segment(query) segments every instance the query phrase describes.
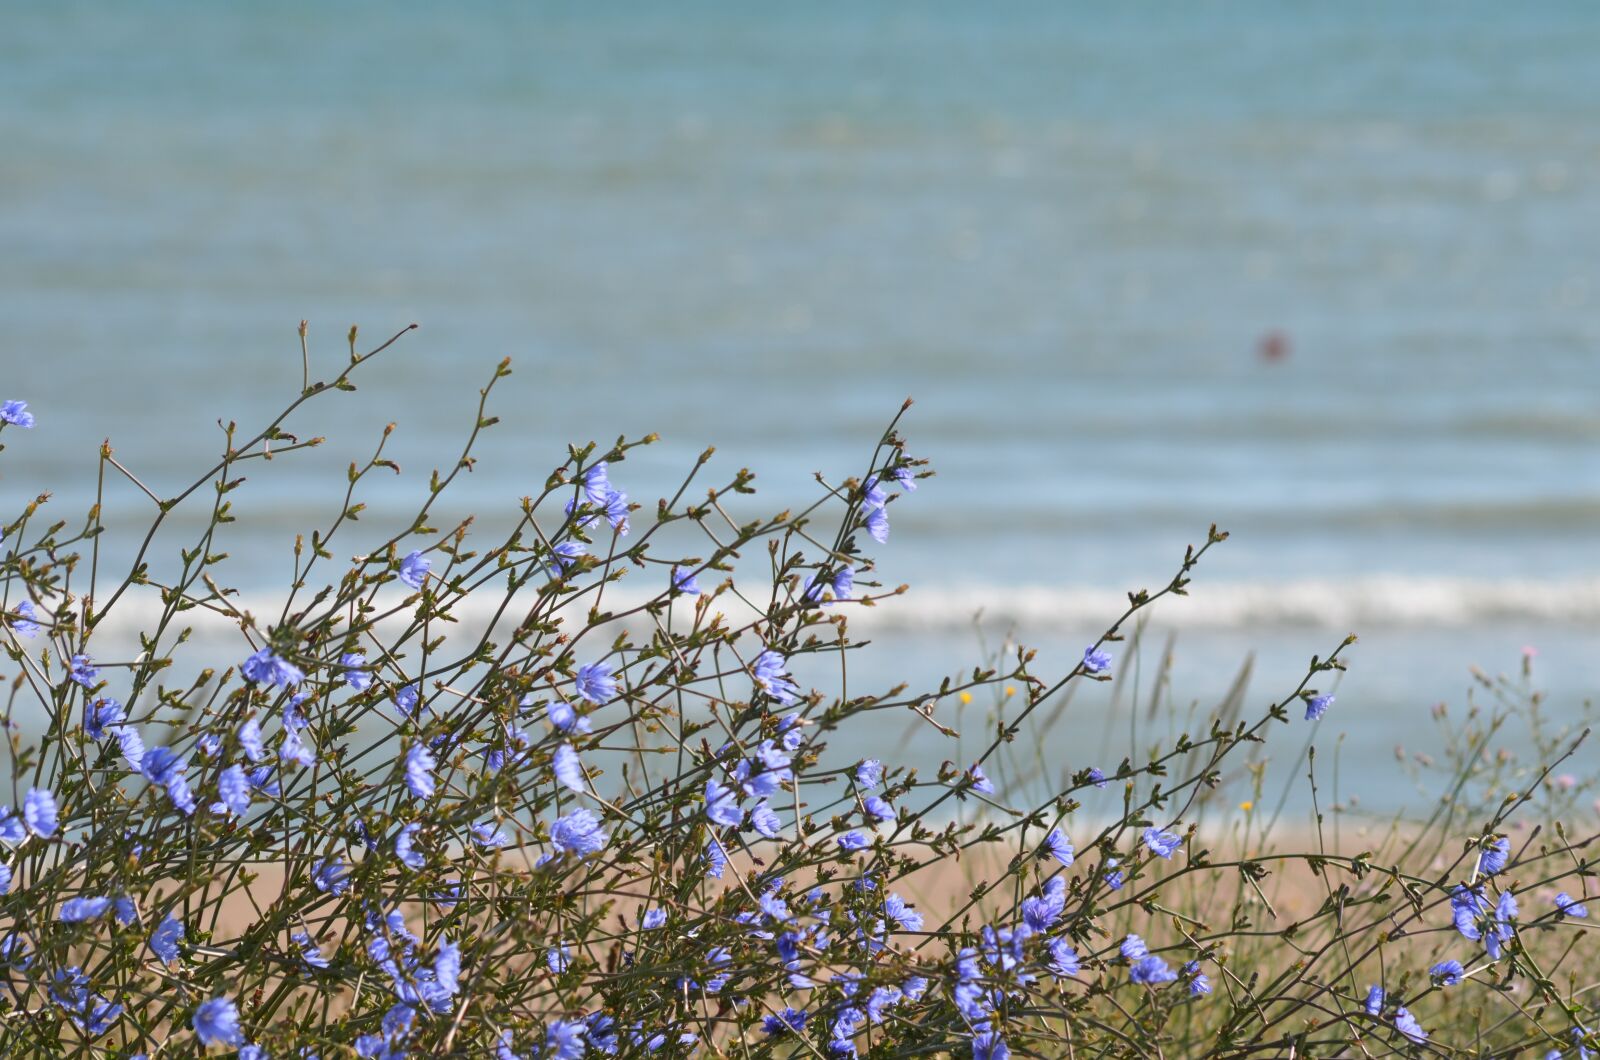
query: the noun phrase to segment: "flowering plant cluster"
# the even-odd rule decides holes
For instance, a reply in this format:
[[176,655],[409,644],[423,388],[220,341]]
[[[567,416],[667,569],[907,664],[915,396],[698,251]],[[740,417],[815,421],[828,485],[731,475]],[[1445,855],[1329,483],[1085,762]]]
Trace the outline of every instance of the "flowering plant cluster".
[[[1328,839],[1318,812],[1308,854],[1280,851],[1250,822],[1219,835],[1221,796],[1282,726],[1315,726],[1335,703],[1313,683],[1340,670],[1346,641],[1252,718],[1235,699],[1184,734],[1116,761],[1051,763],[1057,776],[1026,801],[1012,754],[1018,739],[1057,725],[1080,684],[1116,681],[1130,619],[1160,598],[1185,594],[1195,564],[1227,535],[1213,529],[1159,592],[1140,592],[1065,674],[1041,678],[1023,649],[918,692],[850,688],[850,613],[903,591],[883,586],[868,550],[889,543],[894,513],[931,473],[891,424],[858,477],[819,481],[813,505],[767,518],[736,518],[754,479],[746,470],[692,498],[709,450],[673,495],[643,509],[622,487],[632,442],[573,448],[505,535],[480,548],[463,524],[435,528],[437,500],[473,461],[498,366],[454,466],[434,474],[417,515],[392,535],[342,548],[365,527],[356,494],[370,473],[400,469],[378,451],[350,469],[346,497],[328,525],[295,542],[293,580],[267,613],[219,581],[241,468],[315,445],[282,429],[290,412],[351,382],[389,344],[358,355],[352,330],[350,362],[248,438],[232,427],[217,463],[178,494],[156,493],[102,447],[102,471],[127,476],[155,508],[130,570],[118,578],[101,558],[103,497],[78,529],[46,520],[43,496],[4,524],[0,636],[11,666],[7,721],[13,798],[0,812],[0,1051],[3,1055],[319,1057],[854,1056],[1299,1055],[1537,1051],[1577,1057],[1596,1047],[1587,969],[1592,837],[1569,836],[1552,770],[1578,743],[1527,769],[1486,753],[1510,708],[1460,733],[1460,780],[1429,820],[1391,822],[1375,852]],[[949,720],[978,694],[994,699],[989,738],[930,777],[849,739],[873,713],[893,712],[956,739]],[[173,510],[210,505],[170,566],[151,554]],[[156,605],[118,655],[112,618],[141,598]],[[0,432],[49,427],[17,400],[0,405]],[[1114,813],[1091,815],[1084,800],[1121,793]],[[224,623],[227,655],[195,629]]]

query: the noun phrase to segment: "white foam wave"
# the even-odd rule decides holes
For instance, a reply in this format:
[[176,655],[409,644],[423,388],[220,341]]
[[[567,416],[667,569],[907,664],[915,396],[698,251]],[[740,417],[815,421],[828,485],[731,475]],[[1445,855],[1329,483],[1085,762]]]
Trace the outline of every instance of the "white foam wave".
[[[1166,597],[1154,606],[1156,620],[1164,627],[1247,631],[1288,627],[1360,632],[1378,629],[1449,629],[1511,624],[1584,626],[1600,624],[1600,578],[1483,580],[1394,576],[1374,576],[1341,580],[1199,582],[1186,597]],[[1027,637],[1062,629],[1100,630],[1127,606],[1127,594],[1111,587],[993,586],[914,587],[901,597],[882,600],[875,606],[842,605],[853,626],[863,634],[959,632],[974,626],[1014,628]],[[160,606],[154,598],[128,597],[102,627],[104,634],[128,636],[151,625]],[[500,602],[486,593],[455,605],[461,632],[490,622]],[[181,625],[194,625],[199,636],[237,635],[236,622],[192,610],[182,616]],[[282,603],[267,594],[234,601],[260,618],[276,614]],[[644,595],[610,591],[606,609],[620,614],[644,602]],[[723,597],[722,608],[736,624],[756,616],[735,598]],[[583,622],[588,598],[569,613],[568,621]],[[686,618],[693,603],[681,598],[677,604]]]
[[[1600,622],[1600,578],[1560,580],[1484,580],[1371,575],[1365,578],[1217,583],[1195,583],[1186,597],[1168,597],[1154,605],[1161,624],[1183,628],[1256,629],[1288,626],[1358,631],[1373,628],[1458,628],[1514,622],[1585,624]],[[981,613],[983,624],[1014,625],[1021,629],[1102,626],[1127,604],[1126,593],[1104,588],[1030,586],[1010,588],[913,589],[902,602],[860,612],[867,623],[910,629],[938,629],[971,624],[974,615]]]

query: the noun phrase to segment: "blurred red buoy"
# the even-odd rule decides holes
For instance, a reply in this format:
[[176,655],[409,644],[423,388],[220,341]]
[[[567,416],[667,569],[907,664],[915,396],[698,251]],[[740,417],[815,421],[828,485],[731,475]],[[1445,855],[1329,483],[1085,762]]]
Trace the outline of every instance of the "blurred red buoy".
[[1263,335],[1258,343],[1258,354],[1263,361],[1270,362],[1278,362],[1287,358],[1290,351],[1290,342],[1286,333],[1278,330],[1272,330]]

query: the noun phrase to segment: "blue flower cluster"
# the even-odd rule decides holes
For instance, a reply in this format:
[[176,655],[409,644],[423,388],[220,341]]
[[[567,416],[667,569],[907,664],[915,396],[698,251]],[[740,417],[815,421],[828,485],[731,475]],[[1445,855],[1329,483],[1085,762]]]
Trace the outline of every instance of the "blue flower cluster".
[[[1541,915],[1523,914],[1533,890],[1503,833],[1482,836],[1447,885],[1391,870],[1377,893],[1359,892],[1370,866],[1321,852],[1317,872],[1348,874],[1327,908],[1379,904],[1402,879],[1419,917],[1449,904],[1452,949],[1406,965],[1361,998],[1345,992],[1369,964],[1312,977],[1308,946],[1271,990],[1316,986],[1315,1004],[1270,995],[1237,946],[1279,931],[1253,926],[1253,899],[1230,910],[1172,910],[1185,885],[1216,880],[1198,794],[1221,784],[1225,753],[1261,742],[1283,705],[1140,765],[1064,770],[1039,803],[1013,807],[1019,787],[1006,750],[1020,722],[1070,681],[1112,682],[1116,625],[1077,656],[1057,685],[1026,669],[977,671],[928,695],[837,695],[810,686],[819,655],[848,647],[847,612],[873,604],[876,563],[857,544],[890,540],[889,506],[918,488],[919,462],[891,430],[869,475],[825,496],[841,513],[832,537],[818,537],[813,514],[738,524],[722,500],[750,490],[745,472],[703,502],[661,502],[649,527],[610,477],[629,445],[568,461],[501,544],[469,549],[466,531],[434,534],[426,513],[316,590],[310,571],[334,560],[325,535],[269,629],[200,577],[213,551],[184,551],[181,579],[158,589],[162,607],[226,615],[237,652],[185,689],[163,685],[162,634],[145,637],[143,653],[111,654],[40,555],[11,556],[0,615],[51,727],[31,746],[8,715],[15,793],[0,807],[0,1044],[71,1041],[80,1052],[140,1057],[226,1049],[244,1060],[495,1056],[496,1060],[579,1060],[590,1056],[1062,1055],[1068,1027],[1086,1055],[1135,1055],[1172,1039],[1178,1027],[1229,1028],[1238,1054],[1335,1054],[1370,1030],[1398,1049],[1431,1042],[1428,997],[1452,1001],[1494,979],[1498,994],[1538,932],[1576,933],[1588,916],[1582,871]],[[843,742],[867,711],[904,711],[955,736],[935,715],[980,684],[1023,717],[997,716],[992,744],[961,748],[926,779],[883,750]],[[705,557],[666,560],[647,551],[656,533],[693,524],[712,548]],[[761,594],[734,585],[742,552],[771,546]],[[963,896],[930,898],[962,858],[977,866]],[[492,582],[508,587],[485,619],[463,603]],[[1306,720],[1324,719],[1335,700],[1302,682]],[[0,428],[35,425],[23,401],[0,403]],[[1225,868],[1253,889],[1267,871],[1251,857]],[[1377,915],[1385,941],[1403,937],[1408,912]],[[1197,774],[1167,777],[1185,754],[1206,746]],[[645,570],[650,585],[636,598],[611,585]],[[1557,1042],[1586,1056],[1588,1032],[1574,1025]]]

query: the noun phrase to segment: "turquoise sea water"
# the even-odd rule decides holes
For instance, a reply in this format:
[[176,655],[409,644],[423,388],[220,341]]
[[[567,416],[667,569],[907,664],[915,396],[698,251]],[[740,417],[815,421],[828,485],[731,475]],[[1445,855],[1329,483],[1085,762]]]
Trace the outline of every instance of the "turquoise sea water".
[[[940,476],[896,508],[884,576],[918,588],[876,625],[882,679],[975,651],[974,610],[1065,660],[1128,588],[1158,584],[1212,520],[1234,532],[1184,601],[1157,616],[1179,635],[1177,700],[1219,697],[1247,649],[1259,649],[1259,699],[1350,629],[1362,634],[1338,707],[1363,762],[1382,762],[1441,698],[1460,702],[1469,663],[1512,669],[1528,644],[1561,712],[1600,685],[1600,64],[1600,16],[1590,4],[1347,4],[1307,12],[1282,5],[823,5],[778,10],[742,5],[107,5],[0,6],[0,394],[30,399],[41,425],[0,457],[6,506],[47,486],[64,515],[86,503],[100,438],[157,487],[175,487],[219,437],[218,416],[251,423],[289,399],[300,381],[296,322],[309,317],[318,363],[337,364],[350,322],[375,341],[413,320],[421,323],[329,418],[300,421],[332,439],[324,455],[271,469],[242,503],[257,528],[235,539],[236,580],[263,591],[285,576],[290,535],[336,503],[344,466],[392,419],[405,476],[367,497],[377,520],[400,517],[468,424],[476,388],[503,355],[517,366],[460,507],[508,511],[560,458],[566,441],[659,431],[665,440],[615,476],[648,505],[707,443],[719,446],[718,470],[754,466],[775,509],[810,497],[812,470],[852,474],[904,396],[917,398],[905,431]],[[1288,356],[1266,362],[1257,346],[1269,331],[1287,336]],[[138,512],[131,487],[113,509]]]

